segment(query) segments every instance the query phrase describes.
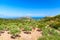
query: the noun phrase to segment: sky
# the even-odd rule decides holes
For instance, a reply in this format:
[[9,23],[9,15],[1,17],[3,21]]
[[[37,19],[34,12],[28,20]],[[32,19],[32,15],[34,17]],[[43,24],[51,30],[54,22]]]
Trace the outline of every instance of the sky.
[[0,17],[5,18],[19,17],[31,16],[32,17],[39,17],[48,16],[52,16],[60,14],[60,0],[0,0]]

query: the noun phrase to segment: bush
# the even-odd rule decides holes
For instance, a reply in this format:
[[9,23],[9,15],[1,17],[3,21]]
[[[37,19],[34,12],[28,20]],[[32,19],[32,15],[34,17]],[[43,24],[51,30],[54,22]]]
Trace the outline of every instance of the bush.
[[60,40],[60,37],[58,36],[44,36],[38,39],[39,40]]
[[26,31],[31,31],[33,29],[31,27],[27,26],[25,26],[24,29]]
[[51,23],[50,26],[51,27],[57,29],[60,27],[60,22],[53,22],[55,23]]
[[14,28],[10,30],[10,33],[14,36],[20,33],[20,30]]
[[43,33],[42,37],[41,37],[37,40],[60,40],[60,33],[59,33],[54,29],[49,27],[46,27],[42,28],[42,30]]
[[5,27],[2,23],[0,26],[0,30],[4,30],[5,28]]

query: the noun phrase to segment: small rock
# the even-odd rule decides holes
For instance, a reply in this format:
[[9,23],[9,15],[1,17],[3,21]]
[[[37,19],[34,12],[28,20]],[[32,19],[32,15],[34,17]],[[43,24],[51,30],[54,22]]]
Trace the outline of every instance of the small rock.
[[10,32],[7,33],[10,34]]
[[37,29],[38,33],[39,32],[43,30]]
[[4,31],[1,31],[0,33],[4,33]]
[[0,35],[1,37],[1,33]]
[[13,39],[17,38],[15,36],[11,36],[12,40]]
[[31,34],[31,32],[26,32],[26,31],[23,33],[27,34]]
[[21,30],[24,31],[26,30]]
[[20,35],[16,35],[15,37],[22,37]]

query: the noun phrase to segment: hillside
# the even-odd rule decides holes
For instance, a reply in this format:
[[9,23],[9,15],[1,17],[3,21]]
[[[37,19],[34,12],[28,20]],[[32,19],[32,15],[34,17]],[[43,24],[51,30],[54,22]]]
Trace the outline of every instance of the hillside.
[[[59,36],[60,37],[60,15],[57,15],[52,17],[45,17],[40,19],[41,19],[35,20],[36,19],[30,18],[31,17],[27,18],[27,17],[17,18],[17,19],[4,19],[4,18],[0,18],[0,35],[2,35],[2,33],[4,33],[3,35],[5,35],[6,36],[7,34],[5,35],[6,32],[8,33],[8,35],[10,35],[9,38],[11,37],[12,39],[11,40],[15,40],[18,37],[18,38],[21,38],[22,37],[22,40],[24,40],[23,38],[25,38],[26,40],[30,39],[30,40],[48,40],[49,39],[49,40],[60,40]],[[27,38],[29,38],[27,39],[25,37],[28,36]],[[35,37],[34,34],[36,34]],[[4,36],[1,36],[1,37],[4,37]],[[5,39],[8,40],[8,39]],[[33,36],[33,38],[32,37]],[[41,37],[39,38],[39,37]],[[37,38],[35,39],[35,38]],[[19,39],[19,40],[21,40]],[[24,34],[25,33],[25,34]],[[25,36],[24,36],[25,35]],[[31,37],[31,38],[30,37]],[[57,37],[57,38],[56,37]]]

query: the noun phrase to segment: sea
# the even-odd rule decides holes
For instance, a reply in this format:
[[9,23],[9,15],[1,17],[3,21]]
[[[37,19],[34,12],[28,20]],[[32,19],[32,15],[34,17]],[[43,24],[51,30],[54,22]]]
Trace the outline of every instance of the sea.
[[41,19],[45,17],[32,17],[32,18],[38,20],[36,19]]
[[[43,17],[31,17],[33,19],[37,19],[35,20],[40,19],[45,18]],[[6,19],[16,19],[17,18],[17,19],[22,17],[11,17],[13,18],[3,18]],[[1,18],[1,17],[0,16],[0,18]]]

